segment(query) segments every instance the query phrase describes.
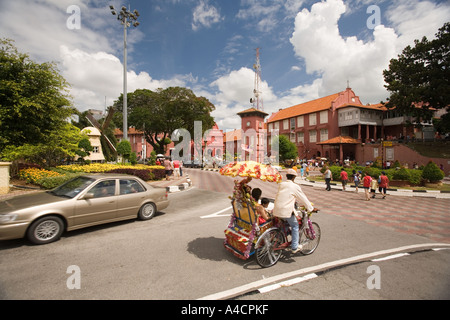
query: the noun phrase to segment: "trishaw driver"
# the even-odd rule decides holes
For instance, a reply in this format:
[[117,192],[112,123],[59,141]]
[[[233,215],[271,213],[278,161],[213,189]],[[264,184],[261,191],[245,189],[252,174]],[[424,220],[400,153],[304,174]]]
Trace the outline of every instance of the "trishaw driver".
[[299,224],[294,212],[296,201],[304,205],[308,212],[311,212],[315,210],[299,185],[293,182],[297,176],[297,172],[292,169],[288,169],[286,173],[287,181],[280,183],[274,204],[273,215],[279,218],[286,220],[289,224],[292,230],[291,253],[296,253],[302,249],[301,244],[299,247]]

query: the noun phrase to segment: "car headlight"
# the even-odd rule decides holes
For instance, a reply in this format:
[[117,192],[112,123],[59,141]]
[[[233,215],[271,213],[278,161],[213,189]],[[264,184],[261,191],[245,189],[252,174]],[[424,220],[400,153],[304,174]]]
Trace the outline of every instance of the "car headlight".
[[11,222],[15,220],[16,220],[17,216],[16,214],[0,214],[0,223],[4,223]]

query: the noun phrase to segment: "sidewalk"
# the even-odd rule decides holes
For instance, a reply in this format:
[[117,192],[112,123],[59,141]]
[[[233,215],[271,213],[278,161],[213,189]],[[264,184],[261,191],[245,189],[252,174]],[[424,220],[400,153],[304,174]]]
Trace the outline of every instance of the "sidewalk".
[[[440,191],[436,190],[418,190],[400,189],[390,188],[386,191],[391,195],[399,196],[418,197],[428,197],[444,199],[450,199],[450,192]],[[302,185],[306,185],[325,189],[325,182],[310,181],[307,179],[296,178],[295,182]],[[331,189],[338,190],[342,191],[342,186],[340,182],[331,182]],[[355,187],[351,184],[347,184],[346,188],[346,192],[355,192]],[[360,186],[357,193],[364,193],[364,189]]]

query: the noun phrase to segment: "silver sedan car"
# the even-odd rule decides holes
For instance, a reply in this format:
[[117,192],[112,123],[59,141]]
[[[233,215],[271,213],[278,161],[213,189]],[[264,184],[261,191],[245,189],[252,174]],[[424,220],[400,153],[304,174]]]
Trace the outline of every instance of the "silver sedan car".
[[97,175],[85,175],[77,177],[50,191],[22,195],[0,202],[0,240],[14,239],[26,237],[35,244],[45,244],[58,240],[65,230],[69,231],[100,224],[129,219],[138,218],[142,220],[149,220],[160,210],[166,208],[169,204],[168,195],[165,188],[151,186],[142,180],[134,176],[111,174],[101,174]]

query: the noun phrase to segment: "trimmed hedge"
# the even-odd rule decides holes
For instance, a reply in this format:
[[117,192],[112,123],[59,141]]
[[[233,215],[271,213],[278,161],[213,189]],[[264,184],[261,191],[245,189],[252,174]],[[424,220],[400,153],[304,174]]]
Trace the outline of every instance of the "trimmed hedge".
[[[350,181],[352,181],[353,170],[360,171],[364,174],[362,175],[369,174],[373,178],[378,179],[383,170],[386,174],[386,175],[390,181],[396,180],[407,181],[412,185],[421,185],[424,179],[422,170],[414,169],[407,169],[403,167],[399,169],[394,168],[390,169],[382,169],[375,167],[366,167],[357,166],[353,167],[346,167],[345,170],[347,173]],[[343,166],[330,166],[330,168],[332,175],[334,181],[340,181],[340,173]],[[321,173],[325,172],[322,168]]]

